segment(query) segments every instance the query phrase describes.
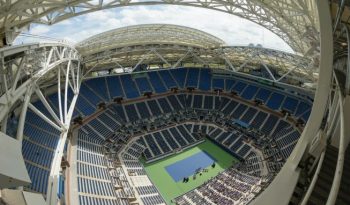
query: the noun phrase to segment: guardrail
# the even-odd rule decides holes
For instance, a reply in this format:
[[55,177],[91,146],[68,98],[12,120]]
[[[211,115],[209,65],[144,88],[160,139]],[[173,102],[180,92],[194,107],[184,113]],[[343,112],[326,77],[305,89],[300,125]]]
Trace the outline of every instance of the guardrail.
[[343,106],[344,98],[342,92],[342,90],[340,86],[336,75],[334,73],[334,81],[336,85],[336,94],[339,98],[337,106],[339,107],[339,111],[340,125],[339,148],[337,162],[336,169],[332,184],[331,190],[326,204],[331,205],[335,204],[338,194],[339,189],[340,187],[343,170],[345,154],[346,145],[345,144],[345,132],[344,111]]

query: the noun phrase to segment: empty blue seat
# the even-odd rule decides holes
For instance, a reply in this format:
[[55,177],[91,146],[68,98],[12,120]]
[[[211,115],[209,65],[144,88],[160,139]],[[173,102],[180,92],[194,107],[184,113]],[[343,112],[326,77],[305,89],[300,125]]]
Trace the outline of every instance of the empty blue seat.
[[211,90],[211,73],[210,69],[201,69],[200,72],[199,89],[202,90],[206,91]]
[[245,144],[244,144],[242,148],[241,148],[237,154],[241,156],[242,157],[243,157],[250,151],[251,147],[249,145]]
[[86,98],[84,99],[88,101],[94,106],[95,106],[99,103],[104,101],[103,99],[94,92],[84,83],[82,83],[79,91],[79,97],[81,97],[82,96]]
[[199,69],[190,69],[192,68],[188,69],[187,77],[186,82],[186,87],[197,88],[198,84],[199,74]]
[[122,121],[126,121],[126,118],[123,107],[120,105],[116,104],[112,104],[112,108],[116,113],[116,114]]
[[177,83],[181,89],[182,88],[184,87],[186,78],[187,72],[188,69],[182,68],[177,68],[179,69],[174,69],[170,70],[171,73],[174,78],[177,82]]
[[149,81],[150,81],[156,93],[163,93],[167,91],[167,89],[163,83],[162,79],[159,77],[158,72],[148,72],[149,77]]
[[110,96],[112,99],[116,97],[125,97],[125,95],[123,91],[119,76],[108,76],[110,77],[106,77],[107,85],[109,90]]
[[203,97],[202,95],[194,95],[193,102],[193,106],[191,107],[198,109],[202,109]]
[[244,113],[248,106],[243,104],[240,104],[235,110],[232,115],[233,118],[235,119],[239,119],[243,113]]
[[59,135],[56,135],[45,130],[41,129],[35,125],[30,124],[25,122],[24,131],[25,136],[29,137],[31,141],[33,141],[46,147],[51,147],[49,148],[55,149],[58,143]]
[[[222,113],[229,114],[236,108],[236,107],[239,103],[235,101],[228,101],[228,105],[224,107],[222,111],[224,112]],[[223,98],[226,99],[228,98]]]
[[140,94],[135,84],[133,79],[132,79],[131,75],[121,75],[120,77],[124,90],[126,97],[132,99],[132,98],[136,98],[140,96]]
[[125,110],[127,114],[129,121],[135,121],[139,119],[140,119],[135,108],[134,104],[128,104],[130,105],[125,105]]
[[53,156],[53,151],[47,149],[42,146],[40,146],[31,142],[27,140],[23,140],[22,145],[22,152],[24,159],[25,159],[39,165],[47,168],[50,169]]
[[238,93],[238,94],[242,94],[241,93],[247,85],[247,84],[242,82],[238,82],[233,86],[232,90]]
[[141,78],[135,78],[135,81],[138,87],[140,92],[142,93],[140,94],[143,94],[147,92],[153,92],[153,90],[147,78],[143,77],[139,77]]
[[255,117],[252,122],[251,125],[254,128],[258,129],[260,128],[262,124],[265,120],[268,115],[267,113],[260,111]]
[[258,89],[259,88],[253,85],[248,85],[241,95],[241,97],[243,97],[245,99],[249,100],[253,99],[253,98],[256,94]]
[[182,146],[186,146],[187,144],[187,143],[177,130],[178,129],[176,129],[173,127],[169,129],[172,134],[177,142]]
[[86,84],[100,96],[102,97],[104,101],[109,102],[111,100],[107,92],[106,78],[104,77],[98,77],[100,78],[96,78],[90,79],[84,82]]
[[213,96],[205,96],[204,101],[204,109],[211,110],[213,109]]
[[161,150],[162,148],[163,153],[167,153],[171,151],[171,150],[163,138],[160,132],[155,132],[157,133],[153,133],[153,136],[154,138],[160,146]]
[[183,125],[180,125],[176,127],[180,132],[183,137],[190,143],[193,143],[194,142],[194,138],[189,134],[187,130]]
[[176,96],[172,95],[168,96],[167,97],[172,106],[175,110],[179,110],[182,109],[181,105],[177,99]]
[[225,85],[224,87],[225,82],[224,84],[224,79],[220,78],[215,78],[213,79],[212,80],[213,87],[214,91],[216,89],[220,90],[224,90]]
[[222,134],[221,132],[221,136],[220,134],[216,139],[217,141],[221,143],[227,138],[228,138],[228,136],[232,133],[228,132],[223,132]]
[[278,93],[275,92],[271,94],[270,98],[267,103],[267,107],[268,107],[274,110],[279,110],[283,101],[285,97],[285,96],[279,93]]
[[27,188],[37,192],[42,193],[45,195],[46,195],[47,189],[49,173],[51,173],[47,170],[29,163],[25,163],[29,176],[32,182]]
[[278,117],[271,114],[270,115],[261,129],[261,131],[262,131],[269,135],[271,134],[271,132],[276,125],[279,119]]
[[164,138],[168,143],[171,147],[172,149],[176,149],[179,148],[178,144],[176,142],[169,132],[168,130],[165,130],[161,131],[161,132],[164,137]]
[[154,155],[154,157],[156,157],[162,154],[162,152],[157,145],[152,136],[153,135],[148,134],[144,136],[144,138],[146,142],[148,145],[148,146],[151,150],[151,151]]
[[288,111],[293,114],[294,113],[296,109],[298,104],[298,100],[294,98],[290,97],[286,97],[284,102],[282,108]]
[[76,109],[77,109],[83,114],[86,116],[88,116],[94,113],[96,109],[96,107],[90,103],[81,95],[79,95],[79,96],[76,103]]
[[269,98],[271,94],[271,90],[270,92],[269,90],[262,88],[261,87],[255,97],[255,99],[259,100],[266,104],[266,102]]
[[299,116],[305,113],[305,112],[311,108],[312,107],[308,104],[302,101],[300,101],[296,110],[295,115],[297,117],[301,117]]
[[255,115],[257,112],[258,111],[254,108],[250,107],[247,111],[242,117],[241,120],[246,123],[249,123]]
[[140,114],[142,119],[147,118],[149,118],[151,115],[145,103],[146,102],[139,102],[141,103],[137,103],[135,104],[137,109],[138,109],[139,114]]
[[155,100],[149,100],[151,101],[147,101],[148,107],[149,105],[150,110],[154,116],[157,116],[162,114],[162,112],[158,104]]
[[232,88],[236,81],[232,79],[225,79],[225,89],[228,93],[229,92],[233,89]]
[[166,99],[167,98],[161,98],[157,99],[159,103],[159,104],[164,112],[164,113],[168,113],[172,112],[171,106],[170,105]]
[[163,80],[168,89],[174,88],[178,87],[178,86],[175,79],[173,77],[171,73],[167,70],[160,70],[162,71],[158,71],[158,72]]

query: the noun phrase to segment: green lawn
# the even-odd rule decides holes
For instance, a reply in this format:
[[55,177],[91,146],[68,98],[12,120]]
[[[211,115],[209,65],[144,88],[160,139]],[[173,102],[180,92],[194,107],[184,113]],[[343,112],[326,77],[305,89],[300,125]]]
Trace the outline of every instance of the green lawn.
[[[168,204],[171,204],[171,200],[199,186],[212,177],[216,176],[216,175],[229,167],[234,163],[239,161],[218,146],[208,140],[181,153],[174,155],[168,157],[148,164],[142,162],[148,175],[152,181],[157,187]],[[201,176],[197,176],[197,180],[192,180],[191,176],[189,183],[181,183],[183,181],[175,182],[165,169],[165,167],[199,152],[204,150],[217,160],[215,169],[209,166],[208,171]]]

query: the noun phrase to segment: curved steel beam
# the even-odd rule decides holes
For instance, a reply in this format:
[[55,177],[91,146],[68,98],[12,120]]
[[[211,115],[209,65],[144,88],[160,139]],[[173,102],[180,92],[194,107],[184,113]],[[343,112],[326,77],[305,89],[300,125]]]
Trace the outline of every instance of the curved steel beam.
[[300,168],[298,166],[304,155],[308,152],[307,148],[309,147],[311,142],[317,135],[326,112],[332,76],[333,50],[333,45],[332,26],[328,2],[327,0],[319,0],[317,2],[318,12],[320,23],[321,54],[320,71],[317,90],[315,96],[311,114],[302,134],[299,139],[297,144],[284,166],[267,189],[252,202],[252,204],[288,204],[298,180],[300,172]]
[[[4,122],[9,114],[13,110],[15,105],[20,105],[21,112],[19,117],[16,140],[23,141],[23,133],[27,109],[30,108],[35,114],[53,127],[60,131],[59,141],[54,153],[54,157],[52,162],[50,171],[48,189],[46,198],[48,204],[57,204],[57,186],[64,146],[66,141],[71,119],[79,91],[81,81],[80,60],[80,56],[75,48],[64,44],[51,43],[47,44],[34,44],[11,47],[4,49],[0,49],[1,70],[0,75],[1,79],[0,116],[0,122]],[[57,115],[42,93],[40,86],[47,83],[57,84],[59,96],[58,104],[60,108],[64,106],[64,111],[60,110],[60,116]],[[38,110],[30,101],[35,97],[43,104],[50,117],[43,114],[43,110]],[[68,90],[72,89],[73,97],[68,105]],[[61,90],[65,93],[63,98],[60,97]],[[61,88],[61,82],[63,82],[63,86]]]
[[315,6],[313,1],[303,1],[281,0],[266,1],[260,0],[233,0],[229,1],[217,0],[185,0],[181,1],[155,0],[120,0],[110,1],[102,0],[98,1],[78,0],[73,0],[61,2],[56,2],[41,0],[37,1],[31,0],[14,2],[11,0],[7,0],[5,4],[0,2],[0,24],[4,25],[0,29],[0,34],[13,28],[19,28],[32,22],[42,23],[49,25],[65,20],[72,17],[89,13],[105,9],[129,6],[150,5],[172,5],[189,6],[209,9],[223,12],[235,15],[249,20],[265,27],[280,37],[290,45],[297,52],[304,53],[308,50],[309,44],[303,40],[308,27],[314,28],[317,23],[317,19],[315,15]]

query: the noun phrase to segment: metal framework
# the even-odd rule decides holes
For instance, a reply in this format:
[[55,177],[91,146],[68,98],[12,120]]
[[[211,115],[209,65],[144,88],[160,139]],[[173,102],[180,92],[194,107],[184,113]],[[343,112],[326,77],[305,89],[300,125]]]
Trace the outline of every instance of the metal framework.
[[279,36],[291,46],[297,52],[306,54],[317,46],[319,41],[317,33],[319,25],[317,18],[316,7],[314,1],[275,0],[268,1],[260,0],[232,0],[228,1],[216,0],[183,0],[179,1],[159,0],[77,0],[56,1],[42,0],[2,0],[0,3],[0,34],[6,35],[10,42],[16,35],[17,30],[34,22],[50,25],[72,17],[105,9],[129,6],[148,5],[176,5],[198,7],[220,11],[235,15],[249,20],[263,26]]
[[[330,127],[337,126],[337,117],[341,116],[340,150],[336,175],[329,198],[329,204],[333,204],[339,185],[343,159],[345,123],[349,117],[346,106],[342,106],[342,93],[331,91],[332,68],[332,33],[328,2],[324,0],[314,1],[272,0],[232,0],[228,1],[214,0],[184,0],[180,1],[158,0],[101,0],[97,1],[77,0],[58,1],[40,0],[0,0],[0,37],[11,43],[18,30],[33,23],[53,24],[75,16],[104,9],[137,5],[153,5],[170,4],[205,8],[225,12],[245,18],[261,25],[275,33],[288,43],[294,50],[312,58],[304,58],[300,56],[258,47],[223,47],[221,40],[209,35],[198,37],[198,31],[191,31],[183,28],[181,35],[189,37],[190,41],[177,40],[160,42],[155,36],[147,40],[154,39],[153,44],[128,40],[127,44],[118,47],[117,44],[109,44],[111,40],[124,39],[112,35],[110,39],[107,38],[94,44],[97,38],[82,42],[77,49],[63,44],[32,44],[0,49],[0,112],[1,132],[6,132],[7,120],[13,111],[20,113],[16,137],[20,142],[23,138],[23,129],[28,108],[61,133],[52,163],[47,194],[47,204],[57,204],[57,185],[64,145],[66,141],[71,118],[79,92],[80,84],[84,76],[88,76],[90,71],[97,71],[119,67],[124,72],[133,72],[141,64],[160,64],[175,68],[190,62],[206,66],[216,66],[236,72],[249,72],[258,66],[268,71],[270,81],[277,82],[289,78],[314,82],[318,79],[318,86],[310,118],[292,154],[269,187],[251,203],[254,204],[287,204],[300,174],[299,164],[303,157],[309,150],[309,146],[319,131],[326,112],[331,112],[327,122]],[[45,98],[45,88],[57,89],[58,97],[57,108],[53,107]],[[45,114],[32,104],[33,100],[40,100],[50,115]],[[320,64],[317,60],[319,42],[321,42],[321,53]],[[173,30],[168,32],[168,37],[179,35]],[[278,67],[279,77],[276,78],[274,67]],[[320,65],[319,78],[314,75]],[[81,62],[86,66],[86,70],[81,70]],[[73,98],[68,98],[68,92],[72,91]],[[320,12],[316,13],[315,2]],[[79,50],[83,55],[83,61],[79,54]]]
[[140,45],[151,44],[159,45],[170,44],[174,44],[186,46],[193,46],[206,49],[219,47],[225,45],[224,41],[216,37],[202,31],[187,27],[175,25],[163,24],[147,24],[143,25],[140,25],[124,27],[108,31],[91,37],[77,44],[77,48],[83,56],[89,55],[110,49],[117,48],[123,48]]
[[221,40],[204,32],[187,27],[163,24],[150,24],[122,28],[109,31],[92,37],[83,41],[76,46],[82,55],[86,69],[85,76],[91,71],[118,69],[124,72],[134,72],[137,67],[141,64],[145,64],[152,68],[156,67],[165,68],[175,68],[184,65],[195,65],[203,67],[220,68],[235,72],[251,73],[257,70],[262,69],[268,73],[266,79],[273,82],[279,82],[283,81],[299,85],[300,82],[307,83],[314,83],[317,79],[317,70],[313,60],[296,55],[284,52],[260,47],[250,46],[239,46],[229,47]]
[[[19,141],[23,141],[23,133],[26,116],[28,108],[42,119],[60,132],[58,144],[55,151],[50,173],[49,180],[47,199],[48,204],[54,204],[56,202],[58,177],[60,172],[62,155],[68,132],[72,115],[79,92],[79,89],[82,77],[81,72],[80,57],[77,50],[70,46],[62,44],[33,44],[11,48],[0,49],[0,83],[1,87],[0,108],[0,120],[2,124],[1,131],[6,133],[6,128],[8,116],[13,112],[20,112],[19,117],[16,137]],[[58,99],[58,108],[54,108],[46,99],[44,90],[50,87],[57,87]],[[32,100],[40,100],[46,109],[46,115],[35,106],[31,103]],[[70,90],[73,94],[71,99],[67,96]]]

